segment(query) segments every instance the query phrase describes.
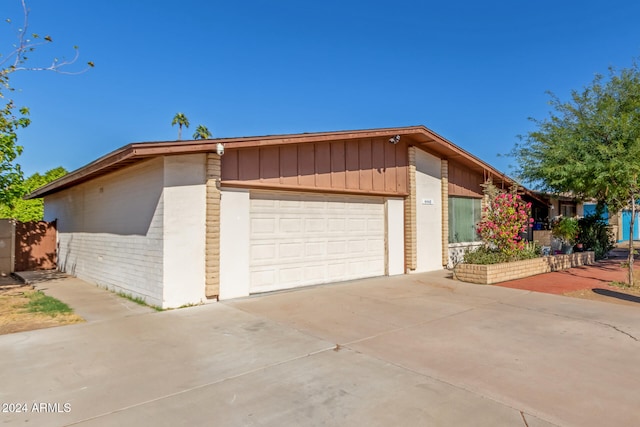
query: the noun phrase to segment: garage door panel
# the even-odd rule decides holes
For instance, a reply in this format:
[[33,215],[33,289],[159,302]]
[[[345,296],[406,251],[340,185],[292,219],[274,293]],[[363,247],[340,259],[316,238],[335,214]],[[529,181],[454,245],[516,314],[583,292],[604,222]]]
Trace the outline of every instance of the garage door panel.
[[275,221],[273,218],[251,218],[250,225],[253,234],[256,235],[263,234],[270,235],[274,233],[277,229]]
[[382,220],[374,219],[376,220],[369,219],[367,222],[366,231],[370,233],[377,233],[384,232],[384,221]]
[[341,233],[346,231],[346,220],[342,218],[328,218],[327,223],[327,231],[330,232],[339,232]]
[[251,258],[257,262],[264,260],[270,261],[276,257],[277,251],[277,245],[274,243],[265,243],[263,244],[255,244],[251,246]]
[[370,255],[376,254],[378,253],[378,249],[380,246],[384,247],[384,242],[383,238],[378,240],[369,240],[367,243],[367,253],[372,254]]
[[291,260],[300,259],[302,255],[306,252],[305,247],[306,245],[302,242],[296,242],[292,243],[282,243],[278,245],[279,252],[278,254],[280,258],[287,260]]
[[326,230],[326,220],[323,218],[311,218],[304,221],[304,229],[306,233],[320,233]]
[[323,257],[327,254],[326,247],[326,242],[306,242],[304,246],[303,252],[305,257],[311,257],[315,256],[319,257]]
[[299,194],[265,193],[256,192],[251,195],[250,275],[251,279],[251,292],[259,292],[380,275],[384,275],[384,210],[382,198]]
[[300,233],[303,229],[303,221],[299,218],[280,218],[279,223],[279,228],[280,232],[287,233]]
[[347,250],[347,245],[346,240],[340,240],[336,241],[328,241],[327,244],[327,253],[328,255],[337,256],[342,256],[347,253],[346,248]]
[[262,270],[254,268],[250,273],[251,284],[257,288],[267,287],[272,286],[276,282],[275,277],[276,271],[272,268]]

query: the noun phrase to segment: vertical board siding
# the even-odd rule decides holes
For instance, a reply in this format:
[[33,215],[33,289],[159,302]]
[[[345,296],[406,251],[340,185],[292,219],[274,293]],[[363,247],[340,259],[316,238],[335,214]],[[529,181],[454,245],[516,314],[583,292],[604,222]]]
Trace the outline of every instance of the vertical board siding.
[[345,146],[344,142],[339,141],[331,144],[331,188],[346,188],[346,167]]
[[240,180],[238,175],[239,171],[238,160],[238,151],[229,150],[225,153],[224,157],[224,161],[221,165],[221,172],[222,176],[227,176],[229,180]]
[[449,180],[448,193],[452,196],[475,197],[482,197],[483,195],[481,184],[483,184],[484,180],[483,174],[472,171],[459,164],[454,161],[449,161],[448,171],[449,173]]
[[298,146],[298,185],[305,186],[315,186],[315,150],[313,144],[306,144]]
[[331,187],[331,147],[329,143],[319,143],[315,145],[315,160],[316,186],[326,188]]
[[279,150],[275,147],[265,147],[259,151],[260,155],[260,177],[266,182],[270,182],[279,183],[280,174],[279,161]]
[[255,180],[260,178],[260,150],[249,150],[245,152],[239,153],[238,164],[238,176],[240,180],[249,181]]
[[[385,181],[384,177],[385,173],[385,145],[391,146],[392,144],[387,143],[385,144],[372,144],[371,150],[372,160],[371,166],[372,174],[372,187],[374,191],[383,192],[385,191]],[[390,175],[396,172],[395,171],[391,171]]]
[[390,144],[386,144],[382,147],[384,147],[384,155],[383,153],[384,161],[383,169],[385,172],[389,171],[393,171],[395,173],[384,173],[384,190],[389,192],[393,192],[397,190],[397,185],[396,154],[397,146]]
[[371,144],[370,140],[364,140],[360,141],[359,148],[359,163],[360,183],[359,188],[362,190],[373,190],[372,181],[372,155]]
[[[283,185],[298,185],[298,152],[296,146],[283,146],[279,148],[280,181]],[[226,159],[226,155],[223,159],[223,166]],[[237,154],[239,151],[232,151]],[[233,180],[230,176],[228,179]],[[223,170],[223,177],[225,176]]]
[[360,166],[359,161],[359,148],[357,143],[345,143],[346,169],[346,182],[345,189],[360,189],[360,177],[359,170]]
[[395,145],[389,144],[387,138],[376,138],[348,141],[336,141],[234,149],[229,147],[222,161],[222,180],[225,185],[240,185],[251,186],[260,185],[276,188],[288,188],[319,189],[352,192],[375,192],[381,194],[406,195],[408,191],[407,182],[407,146],[405,142]]

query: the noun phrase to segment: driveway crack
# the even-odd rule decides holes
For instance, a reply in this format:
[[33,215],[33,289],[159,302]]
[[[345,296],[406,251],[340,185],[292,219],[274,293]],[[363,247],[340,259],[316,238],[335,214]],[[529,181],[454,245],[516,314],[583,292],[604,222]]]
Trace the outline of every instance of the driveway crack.
[[559,314],[538,309],[531,308],[518,305],[510,304],[503,302],[499,303],[514,308],[522,309],[554,316],[566,319],[576,320],[583,321],[607,327],[613,329],[618,332],[628,337],[637,342],[640,341],[638,338],[614,325],[599,321],[586,319],[580,317],[564,315]]
[[605,323],[599,322],[595,322],[602,325],[607,326],[629,337],[635,341],[637,342],[640,340],[634,336],[630,334],[625,331],[620,329],[617,327],[616,326]]

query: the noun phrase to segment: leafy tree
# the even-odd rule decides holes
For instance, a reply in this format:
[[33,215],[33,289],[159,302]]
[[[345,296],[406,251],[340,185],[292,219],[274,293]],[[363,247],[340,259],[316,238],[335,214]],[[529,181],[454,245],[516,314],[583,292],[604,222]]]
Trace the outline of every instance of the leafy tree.
[[15,106],[13,101],[9,101],[0,112],[0,204],[11,205],[16,198],[21,194],[20,185],[23,175],[19,164],[15,163],[16,158],[22,153],[23,147],[18,144],[17,131],[21,128],[27,127],[30,121],[27,108],[19,108],[20,115],[14,115]]
[[[15,162],[24,149],[18,143],[18,130],[26,127],[30,124],[29,111],[26,107],[17,108],[13,100],[9,99],[0,110],[0,204],[11,207],[22,191],[21,186],[23,176],[20,165]],[[23,12],[23,21],[21,27],[16,29],[17,43],[12,45],[9,52],[0,56],[0,98],[6,99],[6,93],[15,90],[10,84],[10,77],[13,73],[21,71],[50,71],[67,74],[76,74],[85,72],[88,68],[84,68],[75,72],[68,71],[68,67],[76,62],[79,56],[78,46],[73,47],[75,52],[73,58],[69,60],[55,58],[50,64],[42,66],[37,65],[31,66],[26,65],[28,57],[39,47],[53,42],[52,36],[46,35],[42,37],[36,33],[29,34],[28,29],[29,10],[25,0],[20,0]],[[6,19],[7,25],[12,25],[11,19]],[[93,62],[88,62],[87,67],[93,67]]]
[[[570,192],[579,198],[593,198],[607,205],[609,211],[615,213],[627,208],[632,210],[630,232],[633,237],[634,220],[640,194],[640,70],[635,62],[630,68],[617,71],[610,67],[608,79],[598,74],[591,84],[580,91],[573,90],[569,101],[563,102],[551,93],[551,103],[553,110],[548,118],[543,120],[530,119],[537,125],[537,129],[522,137],[511,153],[516,158],[519,178],[540,190],[556,193]],[[629,284],[634,284],[633,269],[633,240],[629,240],[629,265],[628,276]]]
[[182,127],[188,128],[190,124],[188,119],[183,113],[179,112],[174,117],[172,121],[172,126],[176,125],[176,123],[179,127],[178,134],[178,140],[181,140],[181,137]]
[[12,218],[24,222],[42,220],[44,215],[44,204],[43,199],[23,200],[23,196],[67,174],[67,170],[62,167],[58,167],[48,171],[43,174],[36,173],[25,179],[19,187],[19,192],[16,198],[9,204],[0,204],[0,218]]
[[206,126],[202,125],[198,125],[194,134],[193,133],[193,137],[195,140],[202,139],[208,139],[212,137],[212,134]]

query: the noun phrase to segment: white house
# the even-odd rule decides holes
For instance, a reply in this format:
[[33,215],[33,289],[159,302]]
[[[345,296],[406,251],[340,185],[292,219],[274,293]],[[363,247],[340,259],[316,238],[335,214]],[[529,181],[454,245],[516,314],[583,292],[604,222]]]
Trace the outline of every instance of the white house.
[[[127,145],[31,193],[30,198],[45,197],[45,220],[58,220],[59,269],[91,282],[144,299],[150,304],[167,308],[209,300],[234,298],[260,292],[360,278],[437,270],[448,264],[452,252],[473,238],[483,196],[480,184],[490,178],[499,186],[510,186],[512,181],[489,165],[422,126],[410,127],[207,140],[137,143]],[[224,155],[215,154],[217,143],[225,144]]]

